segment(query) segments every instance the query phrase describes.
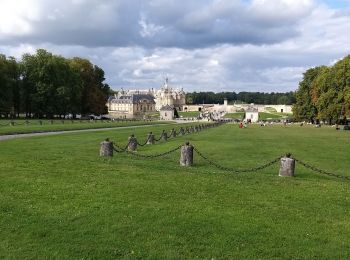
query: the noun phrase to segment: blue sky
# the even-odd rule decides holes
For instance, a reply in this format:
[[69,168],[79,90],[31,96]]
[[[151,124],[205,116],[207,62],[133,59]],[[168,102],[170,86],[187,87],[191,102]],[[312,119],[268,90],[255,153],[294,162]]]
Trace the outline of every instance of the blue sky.
[[323,0],[322,2],[328,5],[329,7],[339,9],[349,8],[350,6],[350,1],[348,0]]
[[68,57],[78,56],[87,58],[106,71],[106,82],[114,89],[136,89],[159,88],[167,75],[172,86],[183,87],[185,91],[242,91],[283,92],[296,90],[305,70],[311,67],[321,65],[331,65],[350,53],[350,0],[194,0],[189,1],[169,0],[25,0],[0,0],[0,53],[20,59],[24,53],[34,53],[37,48],[44,48],[54,53]]

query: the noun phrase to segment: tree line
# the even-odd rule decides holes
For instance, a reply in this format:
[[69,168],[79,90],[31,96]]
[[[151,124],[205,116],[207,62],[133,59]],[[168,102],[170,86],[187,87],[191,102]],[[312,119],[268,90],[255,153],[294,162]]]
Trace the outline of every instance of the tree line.
[[11,117],[17,117],[23,113],[27,117],[47,118],[60,117],[70,114],[74,117],[78,114],[102,114],[107,112],[105,104],[108,96],[111,91],[108,85],[104,83],[104,71],[99,67],[92,64],[89,60],[77,57],[69,59],[51,53],[43,49],[38,49],[35,54],[24,54],[21,61],[18,61],[14,58],[0,54],[0,116]]
[[350,115],[350,54],[334,64],[333,66],[321,66],[308,69],[303,75],[303,78],[299,85],[296,95],[296,103],[293,108],[294,117],[298,120],[306,120],[312,122],[323,120],[329,124],[340,123],[344,123]]
[[191,93],[186,93],[186,104],[201,104],[205,103],[208,104],[219,103],[223,103],[225,98],[227,98],[229,103],[234,103],[232,102],[241,103],[248,103],[277,105],[280,104],[291,105],[295,103],[295,97],[293,92],[281,93],[277,93],[271,92],[273,93],[253,92],[241,92],[237,93],[233,92],[222,92],[218,93],[210,92],[195,92]]

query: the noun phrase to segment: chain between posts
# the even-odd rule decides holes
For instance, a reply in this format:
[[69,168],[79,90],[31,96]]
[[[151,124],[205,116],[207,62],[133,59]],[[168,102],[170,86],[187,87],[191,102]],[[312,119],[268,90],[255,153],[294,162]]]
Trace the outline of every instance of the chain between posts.
[[[117,152],[122,152],[126,151],[129,144],[129,143],[123,148],[114,143],[114,145],[115,145],[117,149],[114,150]],[[146,145],[149,139],[148,137],[147,140],[143,143],[139,143],[137,140],[137,145],[142,147]],[[168,135],[166,132],[167,136],[167,140],[168,139],[174,138],[173,133],[173,131],[170,131],[172,132]],[[162,132],[160,136],[157,140],[155,137],[154,141],[156,142],[159,142],[162,138],[163,137],[163,133]],[[179,135],[181,132],[180,130],[178,134],[177,134],[175,130],[176,135]],[[196,133],[194,132],[187,132],[190,133]],[[186,130],[185,133],[186,135]]]
[[128,142],[126,146],[123,148],[118,145],[117,144],[113,142],[113,150],[119,153],[121,153],[127,151],[128,145],[129,147],[130,142]]
[[14,124],[18,125],[22,125],[26,124],[26,122],[22,123],[15,122],[17,123]]
[[[228,171],[236,173],[255,172],[262,170],[278,162],[284,156],[280,156],[262,165],[255,167],[244,169],[237,169],[224,166],[211,160],[200,152],[196,147],[193,147],[194,151],[203,159],[211,165],[221,170]],[[164,156],[172,153],[176,151],[181,149],[182,145],[170,150],[163,153],[151,155],[147,155],[139,154],[136,152],[128,151],[127,149],[130,143],[130,142],[123,148],[119,146],[113,142],[113,150],[119,153],[125,152],[134,156],[144,158],[155,158]],[[306,168],[311,170],[314,172],[332,177],[343,179],[350,180],[350,176],[346,176],[330,172],[316,167],[294,157],[290,157],[300,164]],[[148,142],[148,137],[145,144],[137,144],[143,146]]]
[[157,142],[161,140],[162,136],[161,134],[160,136],[157,140],[156,138],[153,140]]
[[276,163],[280,160],[281,156],[267,163],[260,166],[251,168],[243,169],[237,169],[226,167],[212,161],[202,154],[198,149],[194,147],[194,151],[201,157],[210,164],[214,166],[219,169],[226,171],[229,171],[237,173],[252,172],[256,172],[260,170],[264,169]]
[[325,175],[342,179],[350,180],[350,176],[346,176],[333,173],[323,170],[311,165],[293,157],[294,160],[302,165],[306,168],[311,170],[317,173]]
[[173,149],[163,153],[152,155],[147,155],[139,154],[135,152],[127,151],[126,149],[126,153],[130,154],[137,157],[148,158],[155,158],[164,156],[172,153],[180,149],[181,149],[182,145],[179,146]]
[[137,145],[141,146],[142,147],[146,145],[149,139],[148,137],[147,140],[142,144],[138,142],[137,141]]

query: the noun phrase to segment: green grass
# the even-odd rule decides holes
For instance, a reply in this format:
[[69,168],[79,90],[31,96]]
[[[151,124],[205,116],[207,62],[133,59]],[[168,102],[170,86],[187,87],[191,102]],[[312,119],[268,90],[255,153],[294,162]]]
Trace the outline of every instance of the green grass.
[[278,111],[274,108],[272,107],[265,107],[265,109],[267,112],[274,113]]
[[224,117],[225,118],[230,118],[234,119],[243,120],[245,116],[245,112],[237,112],[235,113],[226,113]]
[[153,113],[147,114],[147,117],[151,119],[158,120],[159,120],[160,116],[160,113],[159,112],[155,112]]
[[179,116],[182,117],[180,116],[185,117],[198,117],[200,112],[198,111],[189,111],[187,112],[178,112]]
[[[282,119],[286,117],[284,116],[291,116],[291,114],[274,112],[273,113],[265,112],[259,112],[259,120],[277,119]],[[224,118],[230,118],[234,119],[243,120],[245,116],[245,112],[237,112],[235,113],[229,113],[225,114]]]
[[[126,154],[117,154],[111,159],[98,158],[99,143],[107,137],[122,144],[126,144],[127,136],[133,132],[142,141],[151,129],[158,136],[163,128],[170,130],[171,125],[129,129],[122,129],[99,132],[66,134],[57,136],[25,138],[2,141],[0,145],[0,258],[27,259],[77,258],[82,259],[125,258],[228,259],[269,259],[276,258],[299,259],[350,259],[350,227],[350,182],[313,173],[297,164],[295,178],[278,178],[278,164],[257,173],[235,174],[219,170],[195,156],[195,166],[185,169],[178,165],[179,153],[170,155],[165,158],[150,160],[139,159]],[[286,152],[326,170],[349,175],[349,132],[326,127],[319,128],[275,125],[270,127],[249,126],[245,129],[239,129],[237,123],[223,126],[154,145],[140,148],[138,154],[152,154],[166,151],[188,140],[209,158],[228,167],[246,168],[264,163]]]
[[275,113],[259,112],[259,120],[275,119],[282,119],[283,117],[283,115],[276,113]]
[[277,119],[282,119],[288,117],[286,118],[291,118],[293,115],[289,113],[273,112],[270,113],[266,112],[259,112],[259,120]]
[[39,120],[28,120],[29,124],[25,124],[26,120],[16,120],[12,121],[16,124],[12,125],[14,126],[8,125],[11,122],[8,120],[0,120],[0,135],[19,133],[44,132],[67,130],[93,129],[100,128],[107,128],[125,126],[130,126],[150,124],[166,124],[166,122],[152,121],[115,121],[98,121],[100,120],[90,121],[86,120],[82,121],[74,120],[76,121],[67,120],[63,121],[64,123],[60,120],[54,120],[52,124],[50,120],[41,120],[43,125],[40,125]]

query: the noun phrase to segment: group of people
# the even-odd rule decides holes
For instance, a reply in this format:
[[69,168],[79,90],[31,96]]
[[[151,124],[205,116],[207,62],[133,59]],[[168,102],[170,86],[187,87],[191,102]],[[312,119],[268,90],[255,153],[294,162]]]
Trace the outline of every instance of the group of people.
[[239,127],[240,128],[246,128],[247,126],[248,125],[244,122],[240,122]]

